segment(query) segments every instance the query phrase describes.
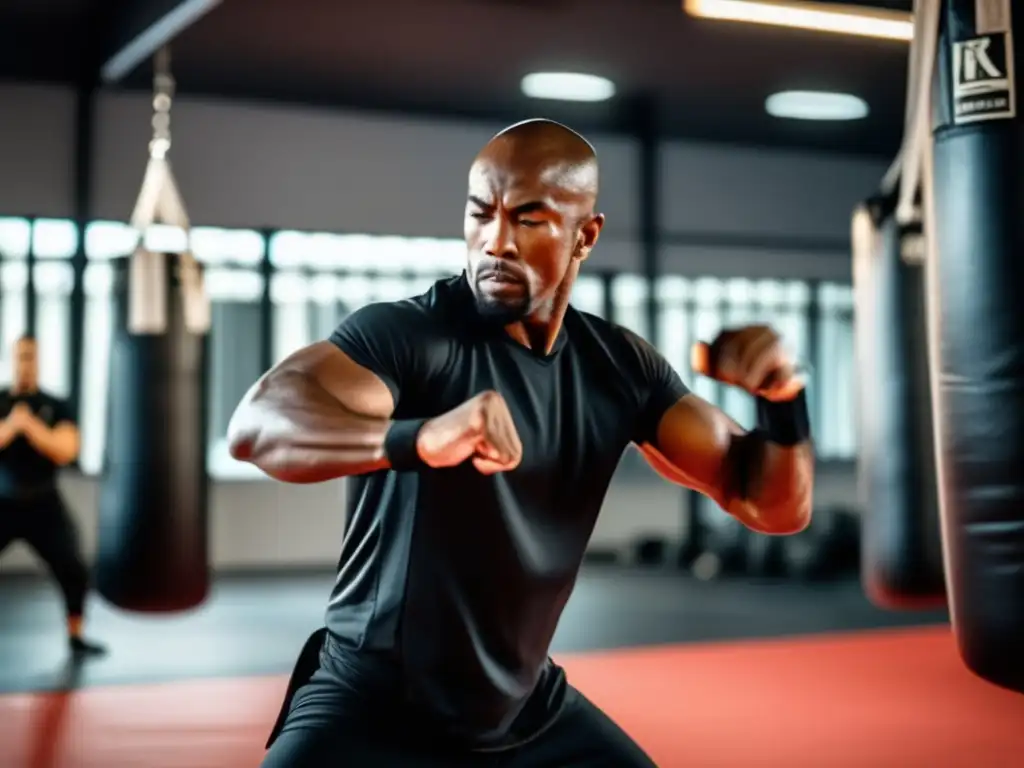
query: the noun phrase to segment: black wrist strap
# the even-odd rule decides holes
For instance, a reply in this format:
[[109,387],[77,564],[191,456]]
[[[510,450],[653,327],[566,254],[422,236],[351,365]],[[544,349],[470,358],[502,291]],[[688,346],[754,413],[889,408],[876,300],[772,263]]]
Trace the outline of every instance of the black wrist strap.
[[384,442],[384,451],[392,469],[399,472],[408,471],[417,471],[427,466],[420,457],[417,448],[417,440],[419,432],[428,419],[406,419],[393,421],[386,434]]
[[767,441],[786,447],[797,445],[810,439],[811,431],[805,391],[801,390],[799,394],[791,400],[778,402],[756,397],[758,430]]

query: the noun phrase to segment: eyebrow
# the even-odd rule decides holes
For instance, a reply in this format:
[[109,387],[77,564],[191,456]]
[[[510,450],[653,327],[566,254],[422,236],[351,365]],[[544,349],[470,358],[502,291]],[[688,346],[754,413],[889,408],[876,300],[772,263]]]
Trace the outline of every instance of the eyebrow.
[[[514,208],[513,212],[518,215],[527,214],[540,211],[548,211],[552,209],[547,204],[540,200],[526,202]],[[494,207],[493,204],[473,195],[469,195],[468,201],[482,209],[490,209]]]

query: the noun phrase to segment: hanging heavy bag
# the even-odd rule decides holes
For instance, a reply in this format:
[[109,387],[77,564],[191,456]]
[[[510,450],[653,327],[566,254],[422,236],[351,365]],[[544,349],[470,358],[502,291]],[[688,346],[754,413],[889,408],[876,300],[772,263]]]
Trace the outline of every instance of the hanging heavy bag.
[[[190,332],[186,322],[186,305],[177,256],[142,252],[114,262],[115,329],[111,355],[107,438],[99,513],[99,543],[96,564],[96,586],[102,597],[121,609],[143,612],[170,612],[191,609],[204,601],[210,590],[207,477],[206,466],[206,334]],[[135,296],[136,307],[164,303],[164,329],[134,332],[130,320],[139,270],[155,270],[157,276],[146,283],[163,287],[163,295]]]
[[951,612],[959,650],[968,668],[997,685],[1024,692],[1024,365],[1024,215],[1024,122],[1018,112],[1020,89],[1015,75],[1021,63],[1024,10],[1017,2],[944,1],[933,86],[936,97],[931,149],[931,187],[926,176],[926,213],[934,249],[929,255],[930,324],[940,475],[940,496]]
[[893,609],[926,609],[945,603],[945,594],[928,376],[923,267],[918,255],[922,244],[920,227],[902,226],[895,220],[895,196],[871,200],[854,213],[853,237],[859,430],[858,477],[862,508],[861,565],[862,582],[869,599],[878,606]]

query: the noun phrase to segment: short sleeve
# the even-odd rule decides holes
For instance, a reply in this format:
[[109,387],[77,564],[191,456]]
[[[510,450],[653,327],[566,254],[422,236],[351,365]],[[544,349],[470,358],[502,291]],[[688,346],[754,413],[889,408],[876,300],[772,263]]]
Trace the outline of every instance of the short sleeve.
[[637,444],[655,442],[658,427],[664,414],[683,397],[690,393],[690,389],[661,353],[645,340],[631,331],[624,331],[625,339],[631,350],[631,356],[635,363],[630,374],[635,378],[633,385],[638,396],[639,404],[632,440]]
[[378,376],[390,390],[396,404],[400,403],[402,391],[413,391],[437,364],[434,325],[422,307],[411,301],[373,303],[360,308],[344,319],[329,337],[329,341],[346,354],[355,362]]

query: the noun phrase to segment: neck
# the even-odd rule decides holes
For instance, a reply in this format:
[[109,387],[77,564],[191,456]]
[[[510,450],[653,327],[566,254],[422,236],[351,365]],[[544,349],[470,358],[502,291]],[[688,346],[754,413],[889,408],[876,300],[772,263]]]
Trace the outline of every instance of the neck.
[[14,383],[11,388],[12,394],[33,394],[37,389],[36,385],[32,384],[28,384]]
[[523,320],[507,325],[504,329],[515,341],[534,351],[542,351],[546,355],[552,352],[563,324],[571,292],[578,270],[579,261],[573,259],[563,280],[559,285],[550,301]]

